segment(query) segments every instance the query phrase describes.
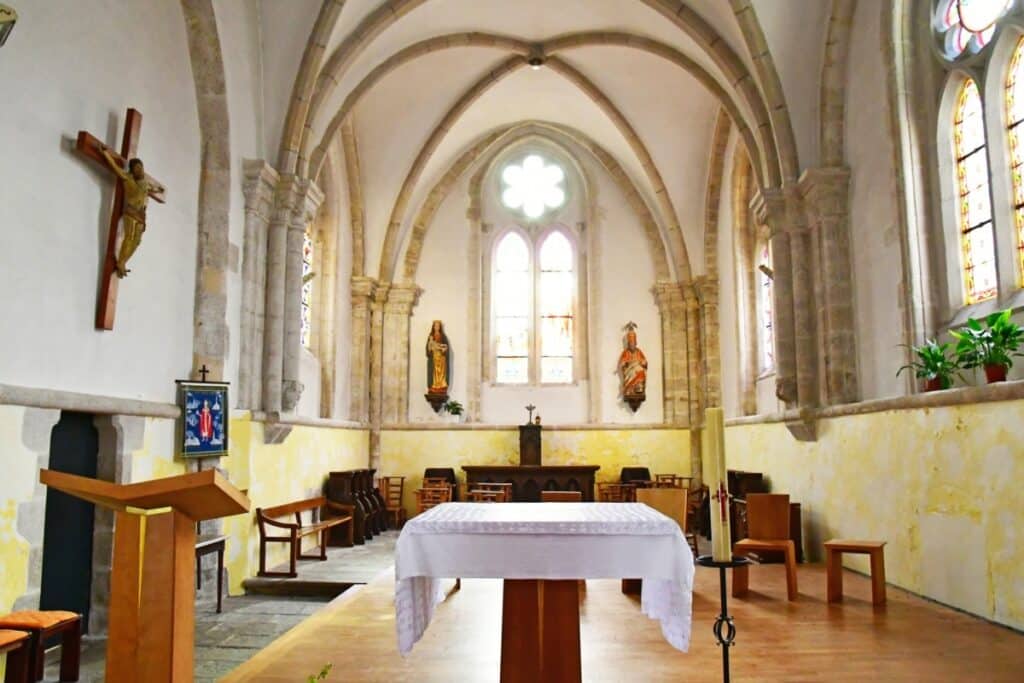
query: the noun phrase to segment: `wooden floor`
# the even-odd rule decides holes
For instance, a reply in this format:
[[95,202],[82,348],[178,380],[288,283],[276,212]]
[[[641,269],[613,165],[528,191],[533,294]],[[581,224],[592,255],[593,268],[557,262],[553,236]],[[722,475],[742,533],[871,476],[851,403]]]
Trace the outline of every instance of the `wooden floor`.
[[[889,588],[887,607],[875,608],[870,604],[870,582],[848,571],[844,577],[845,601],[841,604],[826,604],[824,567],[801,564],[799,601],[787,602],[782,565],[753,566],[748,598],[729,600],[739,635],[731,653],[734,681],[986,681],[1024,681],[1024,636]],[[500,581],[467,580],[438,609],[424,637],[405,659],[397,653],[393,607],[393,578],[389,572],[364,587],[342,595],[222,680],[294,683],[331,662],[335,666],[327,681],[497,682],[501,611]],[[689,682],[721,680],[721,658],[710,628],[719,609],[717,571],[698,568],[694,599],[693,634],[690,653],[675,652],[662,638],[658,624],[641,615],[637,599],[620,594],[618,581],[589,581],[581,606],[583,675],[585,681]]]

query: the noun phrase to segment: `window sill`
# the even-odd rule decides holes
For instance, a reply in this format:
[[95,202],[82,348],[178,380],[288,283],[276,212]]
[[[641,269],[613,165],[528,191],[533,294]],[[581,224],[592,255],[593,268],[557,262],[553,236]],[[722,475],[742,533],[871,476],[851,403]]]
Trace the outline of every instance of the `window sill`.
[[956,311],[949,321],[938,330],[938,334],[946,333],[951,329],[964,325],[969,318],[982,319],[995,312],[1004,310],[1008,308],[1015,314],[1024,311],[1024,289],[1018,289],[1003,297],[998,297],[977,303],[964,306]]

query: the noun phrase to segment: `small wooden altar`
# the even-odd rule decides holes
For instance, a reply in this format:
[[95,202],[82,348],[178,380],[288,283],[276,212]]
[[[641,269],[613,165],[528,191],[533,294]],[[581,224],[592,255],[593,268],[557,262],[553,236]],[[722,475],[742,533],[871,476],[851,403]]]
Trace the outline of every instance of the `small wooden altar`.
[[581,491],[584,502],[594,502],[595,475],[600,466],[595,465],[575,466],[556,466],[503,465],[499,466],[464,466],[468,490],[472,489],[474,484],[492,482],[512,482],[513,502],[539,502],[542,490]]

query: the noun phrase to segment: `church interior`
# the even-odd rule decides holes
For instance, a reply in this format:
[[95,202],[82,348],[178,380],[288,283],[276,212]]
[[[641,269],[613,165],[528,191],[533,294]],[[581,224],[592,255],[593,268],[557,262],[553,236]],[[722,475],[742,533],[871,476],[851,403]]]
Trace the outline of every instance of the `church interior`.
[[[740,680],[819,681],[1021,680],[1024,646],[1024,284],[1024,0],[0,0],[0,209],[3,334],[0,349],[0,677],[21,681],[693,681]],[[458,532],[486,546],[487,533],[458,526],[458,514],[477,515],[514,539],[485,558],[440,553]],[[548,576],[516,568],[551,532],[566,545],[542,545]],[[517,513],[580,520],[571,537]],[[615,510],[659,510],[628,528]],[[545,623],[569,639],[544,648]],[[411,652],[400,643],[410,618],[416,627]]]

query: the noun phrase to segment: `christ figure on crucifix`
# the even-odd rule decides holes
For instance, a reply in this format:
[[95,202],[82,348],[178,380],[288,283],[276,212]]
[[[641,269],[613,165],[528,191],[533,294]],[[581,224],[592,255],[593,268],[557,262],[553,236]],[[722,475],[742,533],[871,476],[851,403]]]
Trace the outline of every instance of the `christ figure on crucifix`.
[[129,271],[127,263],[139,245],[146,228],[146,206],[151,192],[163,192],[163,187],[155,186],[146,176],[143,163],[139,158],[132,158],[128,163],[127,173],[104,146],[102,153],[113,172],[123,181],[124,191],[124,201],[122,222],[123,232],[120,248],[116,257],[115,269],[119,278],[124,278]]

